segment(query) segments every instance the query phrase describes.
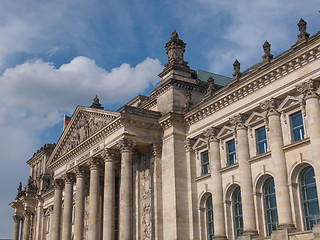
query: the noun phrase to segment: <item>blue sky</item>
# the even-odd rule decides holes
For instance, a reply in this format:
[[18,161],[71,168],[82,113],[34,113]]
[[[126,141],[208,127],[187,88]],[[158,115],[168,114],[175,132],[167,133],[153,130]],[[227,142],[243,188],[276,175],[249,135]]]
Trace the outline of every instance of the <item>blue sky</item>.
[[236,58],[240,61],[242,71],[262,60],[263,51],[262,45],[266,39],[271,43],[272,52],[275,56],[290,48],[297,39],[298,30],[297,23],[302,16],[308,23],[307,30],[312,35],[320,31],[320,3],[315,0],[268,0],[219,1],[213,0],[126,0],[76,0],[63,1],[59,0],[46,1],[32,0],[2,0],[0,11],[0,156],[1,163],[0,176],[0,238],[11,238],[13,226],[12,216],[14,211],[7,205],[14,199],[19,181],[26,183],[29,171],[26,161],[44,144],[56,142],[61,134],[63,113],[71,115],[77,105],[89,106],[96,94],[106,109],[114,110],[138,94],[146,94],[160,81],[156,74],[160,73],[167,59],[163,45],[169,40],[174,27],[187,44],[185,58],[192,69],[200,69],[228,76],[233,74],[233,63]]

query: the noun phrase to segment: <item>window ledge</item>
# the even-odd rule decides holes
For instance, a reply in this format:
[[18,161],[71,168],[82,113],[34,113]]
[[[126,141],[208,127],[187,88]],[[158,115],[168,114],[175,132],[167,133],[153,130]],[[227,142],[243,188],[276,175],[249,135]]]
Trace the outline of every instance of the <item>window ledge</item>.
[[220,169],[220,173],[222,173],[233,169],[238,168],[239,164],[238,163],[234,163],[236,164],[230,165]]
[[310,138],[306,138],[301,140],[300,141],[294,142],[283,147],[281,148],[285,151],[288,150],[297,146],[305,144],[310,142]]
[[249,159],[249,162],[253,162],[266,158],[271,156],[271,151],[267,151],[269,152],[266,152],[262,154],[260,154],[256,156]]
[[199,176],[195,178],[195,181],[200,181],[211,177],[211,175],[209,172],[208,174],[204,174]]

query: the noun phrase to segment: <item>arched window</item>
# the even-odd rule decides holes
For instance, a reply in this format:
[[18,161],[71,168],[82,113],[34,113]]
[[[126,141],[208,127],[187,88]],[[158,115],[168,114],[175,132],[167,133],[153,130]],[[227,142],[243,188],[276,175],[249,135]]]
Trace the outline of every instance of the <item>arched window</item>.
[[264,198],[265,212],[267,235],[270,236],[273,230],[276,230],[278,226],[278,217],[276,201],[276,197],[274,185],[274,180],[272,177],[268,178],[264,184],[263,189]]
[[236,239],[243,234],[243,222],[242,207],[241,194],[240,187],[238,187],[234,190],[233,197],[233,210],[234,226],[234,230]]
[[320,216],[318,199],[316,186],[314,169],[310,166],[302,170],[300,177],[300,182],[301,198],[303,210],[304,219],[306,230],[311,230],[313,225],[319,222]]
[[214,238],[214,232],[213,215],[213,211],[212,196],[210,195],[207,200],[206,203],[206,213],[207,231],[207,239],[209,240],[213,240]]

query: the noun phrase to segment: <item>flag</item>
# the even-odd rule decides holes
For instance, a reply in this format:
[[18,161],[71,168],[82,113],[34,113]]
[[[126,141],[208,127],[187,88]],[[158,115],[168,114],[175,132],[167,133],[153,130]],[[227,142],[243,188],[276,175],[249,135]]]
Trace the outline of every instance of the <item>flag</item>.
[[71,117],[64,115],[64,126],[63,128],[64,130],[70,121],[71,119]]

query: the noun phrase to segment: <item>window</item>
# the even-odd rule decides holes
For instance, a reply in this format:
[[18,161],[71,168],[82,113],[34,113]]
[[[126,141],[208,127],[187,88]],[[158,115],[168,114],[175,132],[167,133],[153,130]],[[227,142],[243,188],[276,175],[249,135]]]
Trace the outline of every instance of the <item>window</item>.
[[304,139],[304,132],[303,121],[301,112],[297,112],[297,113],[290,115],[291,124],[292,130],[292,138],[294,142]]
[[214,235],[213,212],[212,196],[210,195],[206,202],[206,211],[207,229],[207,238],[208,240],[212,240],[214,239]]
[[205,151],[201,153],[201,173],[202,175],[207,174],[210,172],[209,161],[208,151]]
[[256,132],[257,148],[258,154],[262,154],[266,152],[267,152],[267,142],[266,131],[265,127],[262,127],[258,129],[257,128]]
[[234,192],[233,195],[233,211],[234,225],[234,229],[235,237],[236,239],[243,234],[243,222],[242,207],[241,194],[240,187],[237,187]]
[[232,141],[228,141],[226,145],[227,145],[227,152],[228,164],[231,165],[235,164],[236,162],[236,153],[235,144],[235,140],[230,140]]
[[311,230],[313,225],[319,222],[320,218],[319,207],[317,192],[315,178],[314,170],[313,168],[309,166],[304,169],[301,173],[300,178],[300,187],[302,199],[303,211],[304,219],[306,230]]
[[276,201],[276,197],[274,185],[274,179],[270,177],[266,181],[263,187],[264,200],[265,210],[266,225],[267,231],[267,235],[270,236],[273,230],[277,230],[278,224],[278,217]]

